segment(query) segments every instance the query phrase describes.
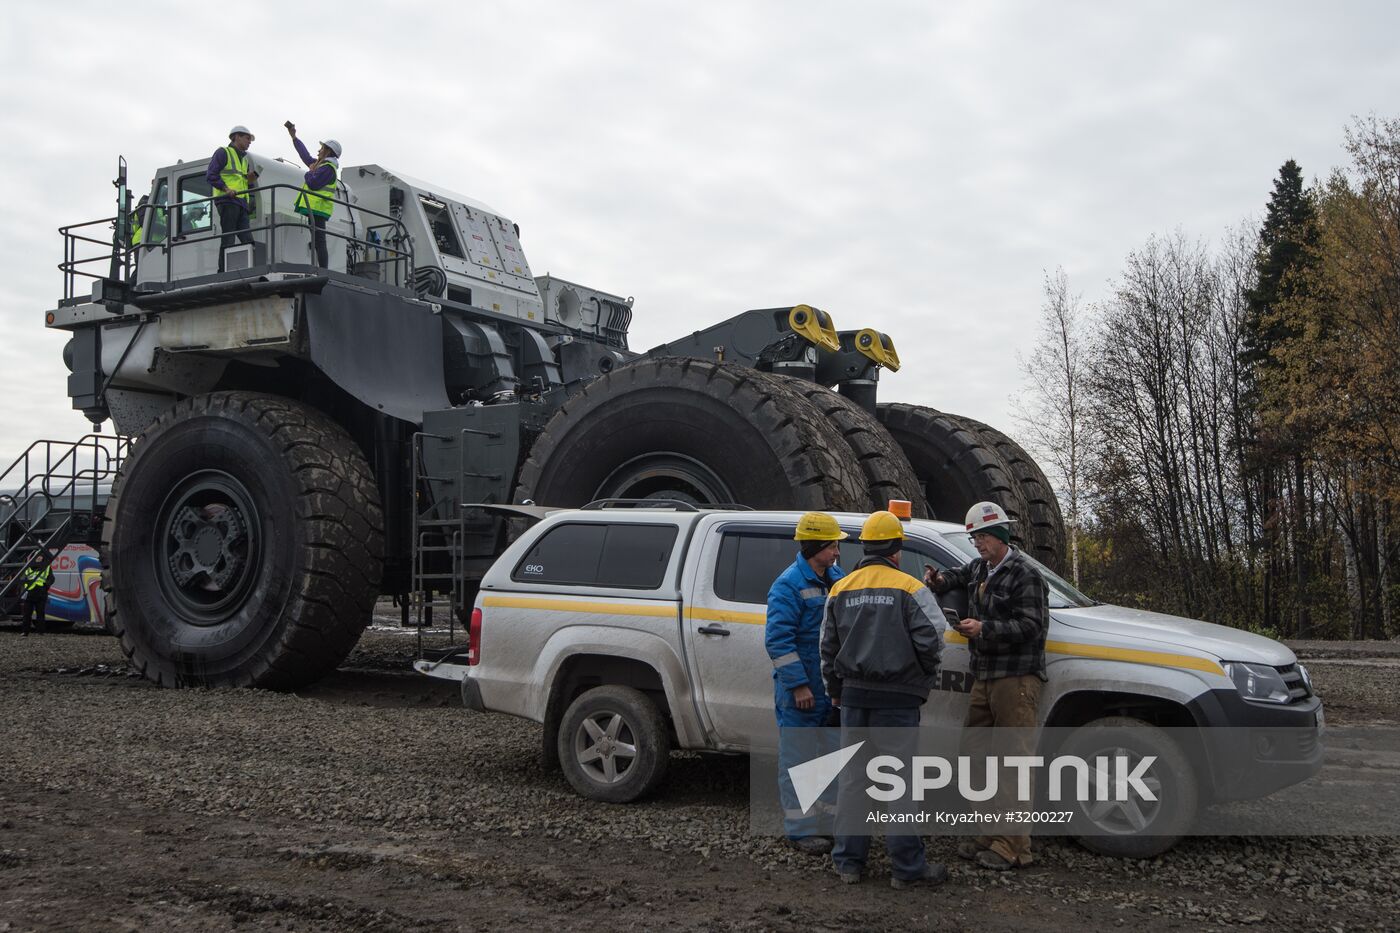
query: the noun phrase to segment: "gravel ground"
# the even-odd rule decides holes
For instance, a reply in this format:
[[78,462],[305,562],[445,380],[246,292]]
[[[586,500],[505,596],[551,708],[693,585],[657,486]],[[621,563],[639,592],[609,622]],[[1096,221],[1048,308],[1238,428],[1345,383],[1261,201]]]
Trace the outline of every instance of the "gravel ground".
[[[953,840],[933,839],[932,855],[950,863],[954,879],[938,891],[890,892],[882,864],[854,889],[836,885],[825,864],[748,833],[746,762],[677,754],[661,796],[625,807],[583,801],[536,762],[539,728],[513,719],[464,712],[451,688],[406,672],[417,648],[411,635],[371,630],[340,673],[297,695],[252,691],[161,691],[127,674],[115,642],[103,636],[75,634],[22,638],[0,628],[0,700],[6,709],[0,777],[0,931],[145,929],[452,930],[548,923],[628,929],[1063,929],[1071,927],[1183,930],[1254,924],[1280,930],[1396,929],[1400,865],[1394,838],[1194,838],[1154,861],[1138,862],[1097,858],[1065,840],[1039,843],[1037,865],[1004,876],[978,871],[952,857]],[[1333,723],[1400,722],[1400,669],[1354,657],[1308,662]]]

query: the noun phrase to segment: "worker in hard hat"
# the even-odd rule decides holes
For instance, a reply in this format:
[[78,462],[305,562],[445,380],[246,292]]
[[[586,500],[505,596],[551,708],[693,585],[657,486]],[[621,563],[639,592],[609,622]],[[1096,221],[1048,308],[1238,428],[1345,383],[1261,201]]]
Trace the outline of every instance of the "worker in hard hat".
[[258,174],[253,168],[247,152],[255,137],[245,125],[235,125],[229,130],[229,144],[216,149],[206,171],[206,180],[215,192],[214,204],[217,210],[222,237],[218,268],[221,272],[224,268],[224,251],[238,242],[249,245],[253,242],[250,220],[252,197],[248,192],[250,188],[256,186]]
[[[889,511],[877,511],[866,520],[859,536],[865,555],[860,564],[832,587],[827,603],[820,645],[821,671],[829,695],[841,711],[842,749],[864,740],[863,754],[890,754],[909,762],[916,749],[921,710],[938,675],[945,625],[938,602],[922,582],[899,569],[904,535],[901,520]],[[848,834],[852,825],[863,825],[871,801],[864,796],[865,767],[849,766],[843,770],[838,800],[838,828],[832,853],[835,870],[843,883],[860,882],[871,845],[868,832]],[[923,842],[918,835],[889,835],[886,840],[894,888],[940,884],[949,876],[945,866],[927,861]],[[849,730],[880,729],[878,741],[866,732],[854,737]]]
[[[964,753],[982,761],[988,749],[999,755],[1034,755],[1039,702],[1046,675],[1045,646],[1049,627],[1048,586],[1041,575],[1020,550],[1011,545],[1011,519],[999,503],[979,502],[969,509],[964,523],[979,556],[962,567],[939,572],[925,567],[925,581],[938,594],[958,588],[967,589],[968,617],[957,622],[956,630],[968,639],[973,687],[965,723]],[[992,870],[1005,870],[1031,863],[1029,834],[981,836],[959,845],[959,855]],[[993,806],[1001,812],[1018,808],[1018,800],[999,794]],[[1008,790],[1011,781],[999,781],[1002,791]]]
[[22,609],[21,635],[28,636],[33,622],[40,634],[45,632],[47,625],[47,602],[49,589],[53,581],[53,574],[47,552],[39,548],[31,555],[28,565],[21,573],[20,586]]
[[333,214],[339,187],[340,168],[339,161],[343,151],[340,143],[332,138],[320,141],[317,155],[313,158],[297,135],[295,125],[289,120],[283,124],[288,131],[299,156],[308,168],[304,176],[304,183],[296,199],[294,208],[296,213],[309,217],[314,229],[314,244],[318,267],[329,268],[325,229],[327,222]]
[[787,730],[826,726],[832,709],[820,676],[819,640],[827,592],[844,574],[838,564],[840,541],[849,537],[830,514],[809,511],[800,518],[793,536],[800,550],[794,561],[773,583],[768,593],[764,643],[774,668],[774,700],[779,733],[779,796],[784,812],[784,829],[791,844],[801,852],[818,855],[831,851],[831,839],[822,831],[834,794],[803,813],[787,772],[789,767],[822,752],[820,733],[794,734]]

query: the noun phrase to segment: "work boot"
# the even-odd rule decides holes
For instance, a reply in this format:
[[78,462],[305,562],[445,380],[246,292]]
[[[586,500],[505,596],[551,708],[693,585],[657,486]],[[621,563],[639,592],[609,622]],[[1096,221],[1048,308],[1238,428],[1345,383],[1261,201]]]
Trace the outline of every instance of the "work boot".
[[896,890],[901,890],[919,886],[933,887],[940,885],[948,879],[949,873],[946,867],[940,863],[928,863],[920,876],[910,879],[891,878],[891,887]]
[[1016,867],[1015,863],[1007,860],[1000,855],[990,849],[983,849],[976,854],[975,861],[979,866],[996,871],[1006,871]]
[[819,836],[808,836],[789,840],[789,845],[801,853],[808,855],[824,855],[830,852],[832,848],[832,841],[829,837]]
[[842,871],[838,869],[836,873],[843,884],[853,885],[859,883],[862,878],[862,873],[858,870],[854,870]]
[[964,860],[972,861],[976,860],[979,852],[986,850],[973,840],[966,840],[959,843],[957,847],[957,855]]

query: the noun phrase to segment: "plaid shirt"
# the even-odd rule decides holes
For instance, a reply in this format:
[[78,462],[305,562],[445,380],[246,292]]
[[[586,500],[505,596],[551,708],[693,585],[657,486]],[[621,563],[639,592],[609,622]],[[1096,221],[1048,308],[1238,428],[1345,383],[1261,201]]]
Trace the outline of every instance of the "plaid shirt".
[[956,587],[965,587],[968,594],[969,615],[982,621],[981,634],[969,640],[970,669],[977,681],[1031,674],[1045,675],[1045,645],[1049,627],[1048,588],[1044,580],[1016,548],[1012,548],[988,580],[986,560],[977,557],[962,568],[943,570],[944,585],[934,590],[943,594]]

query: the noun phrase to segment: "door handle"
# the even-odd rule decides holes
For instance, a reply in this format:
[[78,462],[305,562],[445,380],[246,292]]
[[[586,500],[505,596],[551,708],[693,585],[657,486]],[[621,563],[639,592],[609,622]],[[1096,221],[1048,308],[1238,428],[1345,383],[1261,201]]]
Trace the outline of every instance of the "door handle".
[[727,636],[730,634],[729,630],[718,624],[709,624],[698,628],[697,632],[701,634],[710,635]]

